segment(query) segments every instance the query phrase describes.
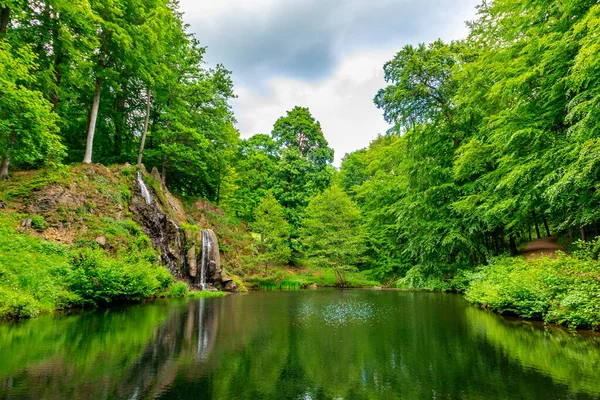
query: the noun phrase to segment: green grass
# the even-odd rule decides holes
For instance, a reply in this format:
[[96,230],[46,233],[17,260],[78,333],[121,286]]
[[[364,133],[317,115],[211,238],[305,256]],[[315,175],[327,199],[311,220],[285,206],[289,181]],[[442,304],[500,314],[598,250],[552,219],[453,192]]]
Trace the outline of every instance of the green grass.
[[[326,268],[313,268],[304,269],[272,269],[267,273],[245,277],[245,282],[249,287],[259,289],[265,291],[277,291],[281,290],[288,291],[294,291],[309,287],[314,284],[320,287],[338,287],[339,285],[333,270]],[[379,282],[368,280],[365,276],[358,272],[347,272],[346,277],[347,287],[356,288],[379,286]]]
[[488,266],[482,268],[472,276],[472,280],[464,295],[471,302],[501,313],[507,313],[526,318],[538,319],[548,322],[567,326],[571,328],[600,329],[600,265],[598,261],[562,255],[557,259],[545,258],[530,260],[519,258],[500,258]]
[[62,245],[46,242],[36,237],[19,233],[14,228],[20,220],[17,216],[10,216],[0,215],[0,319],[7,318],[21,318],[34,317],[43,312],[48,312],[58,308],[68,307],[72,303],[82,300],[67,288],[66,273],[69,269],[68,247]]
[[202,291],[198,291],[194,292],[190,292],[188,296],[188,297],[196,299],[201,298],[213,298],[224,297],[228,295],[224,292],[220,292]]
[[113,246],[110,251],[103,251],[97,244],[82,240],[72,246],[50,242],[32,234],[19,232],[16,228],[26,216],[15,214],[0,214],[0,319],[17,319],[34,317],[53,310],[139,300],[163,295],[168,292],[173,280],[168,271],[156,264],[156,252],[152,249],[146,236],[129,222],[125,221],[104,220],[105,231]]

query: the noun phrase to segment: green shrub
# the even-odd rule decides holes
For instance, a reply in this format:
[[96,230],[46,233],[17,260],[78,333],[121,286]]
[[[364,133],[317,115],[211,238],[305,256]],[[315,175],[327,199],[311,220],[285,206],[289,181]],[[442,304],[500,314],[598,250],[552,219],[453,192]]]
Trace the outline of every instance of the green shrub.
[[408,289],[418,289],[436,291],[445,291],[453,289],[451,282],[444,279],[440,273],[436,271],[424,270],[419,266],[415,266],[409,270],[403,278],[398,279],[396,286],[397,288]]
[[231,278],[236,284],[240,293],[244,293],[248,292],[248,289],[243,281],[239,278],[235,276],[231,276]]
[[29,294],[12,290],[6,288],[0,287],[0,319],[20,319],[36,317],[42,312],[42,305]]
[[187,297],[189,294],[189,290],[187,284],[184,282],[175,282],[170,288],[168,292],[168,297]]
[[598,237],[593,240],[589,241],[585,241],[579,240],[574,243],[575,250],[573,252],[573,256],[581,260],[598,260],[600,255],[600,237]]
[[83,249],[75,253],[72,260],[73,269],[70,274],[68,281],[72,291],[81,297],[86,304],[110,303],[115,301],[138,300],[158,295],[166,290],[173,281],[172,277],[165,268],[142,261],[134,262],[126,262],[126,260],[116,260],[108,257],[101,250]]
[[35,229],[39,231],[42,231],[48,228],[48,224],[45,220],[43,216],[39,215],[36,215],[31,218],[31,226]]
[[473,279],[465,294],[468,301],[502,313],[511,313],[522,317],[539,319],[576,328],[600,329],[600,266],[597,261],[583,260],[573,257],[562,255],[556,259],[546,258],[527,260],[520,258],[499,258],[473,275]]

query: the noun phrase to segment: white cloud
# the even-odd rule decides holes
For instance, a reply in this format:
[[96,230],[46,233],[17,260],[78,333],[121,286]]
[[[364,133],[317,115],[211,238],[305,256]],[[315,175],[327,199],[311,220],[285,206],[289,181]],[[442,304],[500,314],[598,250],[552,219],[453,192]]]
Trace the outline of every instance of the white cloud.
[[438,38],[448,41],[465,37],[468,32],[463,21],[475,19],[475,7],[480,0],[208,0],[181,0],[182,10],[186,12],[185,18],[202,43],[208,46],[208,59],[211,63],[222,62],[232,71],[236,91],[239,97],[233,104],[239,128],[244,138],[257,133],[270,133],[274,122],[295,106],[309,107],[314,117],[320,121],[327,139],[336,152],[336,166],[346,153],[367,146],[372,139],[389,128],[372,101],[378,90],[386,85],[383,79],[383,65],[404,45],[432,41]]
[[366,146],[377,134],[386,132],[389,127],[384,121],[380,111],[376,109],[372,100],[376,93],[384,85],[382,65],[393,56],[394,51],[365,51],[345,57],[331,77],[320,82],[309,82],[288,78],[273,78],[268,81],[268,93],[263,95],[246,87],[237,88],[239,97],[234,103],[238,126],[244,138],[257,133],[270,133],[276,120],[297,105],[308,107],[315,118],[321,122],[326,139],[336,152],[336,166],[346,153]]

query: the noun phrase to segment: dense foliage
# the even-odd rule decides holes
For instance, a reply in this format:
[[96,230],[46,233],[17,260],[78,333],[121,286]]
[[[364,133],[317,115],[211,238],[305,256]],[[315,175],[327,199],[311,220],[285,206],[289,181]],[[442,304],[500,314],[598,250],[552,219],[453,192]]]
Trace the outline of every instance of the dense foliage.
[[357,202],[364,215],[368,244],[366,268],[378,275],[400,277],[399,286],[449,288],[451,279],[459,271],[487,263],[490,257],[505,253],[517,254],[519,244],[537,237],[554,235],[582,239],[597,234],[598,211],[598,130],[600,123],[594,110],[598,100],[598,70],[597,28],[600,15],[600,6],[594,1],[549,2],[532,0],[496,0],[479,6],[479,18],[471,24],[468,40],[447,44],[437,41],[428,45],[406,46],[383,68],[388,85],[377,94],[375,101],[393,127],[387,134],[374,141],[369,148],[346,156],[340,174],[340,184]]
[[[46,0],[24,1],[0,0],[0,153],[3,177],[9,176],[9,168],[30,169],[70,162],[114,164],[136,161],[158,169],[165,184],[182,196],[207,199],[242,221],[256,234],[255,256],[267,276],[271,267],[298,266],[308,260],[331,267],[340,285],[346,284],[342,271],[357,268],[377,280],[401,287],[437,289],[464,289],[469,272],[501,255],[518,255],[519,246],[535,237],[552,236],[586,241],[600,233],[600,115],[597,111],[600,104],[600,6],[596,0],[498,0],[482,2],[467,40],[404,46],[383,68],[387,84],[373,99],[392,128],[365,148],[346,156],[339,172],[332,166],[333,152],[317,119],[305,107],[295,107],[275,122],[271,133],[240,140],[229,100],[235,97],[230,73],[221,64],[211,69],[204,65],[205,48],[186,29],[177,0]],[[597,258],[575,261],[564,257],[552,262],[496,261],[478,277],[470,293],[472,300],[499,309],[576,325],[596,326],[592,317],[551,316],[546,308],[521,311],[496,304],[490,288],[522,273],[536,282],[572,269],[589,272],[599,269]],[[104,279],[103,273],[117,267],[90,256],[72,264],[82,277],[80,288],[85,292],[85,279]],[[109,294],[95,293],[99,300],[128,290],[116,284]]]
[[194,37],[188,34],[176,1],[98,0],[37,0],[33,1],[0,1],[2,23],[0,27],[0,78],[3,88],[0,103],[3,176],[7,176],[9,164],[18,169],[36,168],[51,163],[81,161],[107,164],[143,161],[149,167],[157,166],[172,187],[182,193],[202,196],[218,200],[221,183],[227,174],[226,157],[237,145],[238,137],[228,99],[234,97],[230,73],[220,65],[213,69],[205,68],[203,60],[205,50]]

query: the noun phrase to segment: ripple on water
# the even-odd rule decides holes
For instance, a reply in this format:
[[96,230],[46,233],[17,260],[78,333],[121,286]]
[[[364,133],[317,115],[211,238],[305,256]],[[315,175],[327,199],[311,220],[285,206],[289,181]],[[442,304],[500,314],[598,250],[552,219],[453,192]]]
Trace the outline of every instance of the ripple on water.
[[381,316],[381,310],[370,301],[351,299],[343,299],[326,303],[319,303],[312,301],[303,302],[298,308],[296,314],[298,323],[302,324],[315,323],[322,323],[328,326],[334,327],[338,327],[350,325],[369,324],[379,320]]

